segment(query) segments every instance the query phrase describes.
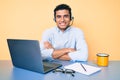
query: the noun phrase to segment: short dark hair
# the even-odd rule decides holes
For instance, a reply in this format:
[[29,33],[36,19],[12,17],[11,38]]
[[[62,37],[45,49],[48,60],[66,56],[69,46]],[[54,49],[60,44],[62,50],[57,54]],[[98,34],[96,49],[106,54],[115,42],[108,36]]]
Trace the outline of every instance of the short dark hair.
[[70,21],[72,16],[71,9],[67,4],[61,4],[57,6],[56,7],[54,10],[54,18],[56,18],[56,11],[60,10],[64,10],[64,9],[69,11],[70,17]]

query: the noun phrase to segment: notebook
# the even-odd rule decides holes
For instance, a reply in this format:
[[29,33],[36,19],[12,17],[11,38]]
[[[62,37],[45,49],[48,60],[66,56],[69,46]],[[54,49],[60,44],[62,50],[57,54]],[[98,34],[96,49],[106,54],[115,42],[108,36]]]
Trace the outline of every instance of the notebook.
[[86,75],[90,75],[95,73],[102,70],[101,69],[101,68],[89,65],[80,63],[75,62],[77,63],[75,63],[68,65],[64,66],[65,69],[71,69],[75,71]]
[[46,73],[55,69],[63,65],[60,64],[51,62],[44,61],[42,60],[42,56],[41,54],[39,41],[35,40],[31,40],[15,39],[7,39],[7,43],[8,43],[9,50],[11,57],[13,65],[13,66],[24,69],[36,72],[42,73]]

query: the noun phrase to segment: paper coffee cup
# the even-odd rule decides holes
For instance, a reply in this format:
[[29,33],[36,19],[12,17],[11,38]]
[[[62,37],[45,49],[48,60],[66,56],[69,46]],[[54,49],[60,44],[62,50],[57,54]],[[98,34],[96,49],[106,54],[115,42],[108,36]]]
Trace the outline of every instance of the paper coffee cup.
[[108,60],[109,56],[109,55],[105,53],[98,53],[97,56],[97,65],[100,66],[108,66],[109,58]]

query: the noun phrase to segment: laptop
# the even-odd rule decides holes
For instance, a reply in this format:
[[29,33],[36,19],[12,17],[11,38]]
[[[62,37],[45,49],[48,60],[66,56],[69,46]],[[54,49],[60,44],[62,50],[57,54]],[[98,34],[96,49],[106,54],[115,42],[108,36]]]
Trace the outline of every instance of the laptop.
[[9,47],[10,55],[12,60],[13,66],[24,69],[36,72],[42,73],[46,73],[55,69],[62,66],[61,64],[55,63],[48,61],[43,61],[41,54],[39,41],[35,40],[31,40],[15,39],[7,39],[8,47]]

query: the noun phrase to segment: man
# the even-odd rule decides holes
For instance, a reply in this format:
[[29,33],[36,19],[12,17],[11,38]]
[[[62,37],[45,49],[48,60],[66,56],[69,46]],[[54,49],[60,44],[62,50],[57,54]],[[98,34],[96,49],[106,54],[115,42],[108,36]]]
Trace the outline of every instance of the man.
[[41,42],[41,52],[44,59],[52,60],[57,59],[64,60],[81,61],[86,61],[88,57],[88,50],[86,42],[84,38],[83,32],[79,29],[71,26],[70,23],[71,23],[73,18],[72,17],[71,8],[67,5],[65,4],[61,4],[57,6],[56,7],[54,10],[54,19],[56,23],[57,26],[47,30],[44,32]]

